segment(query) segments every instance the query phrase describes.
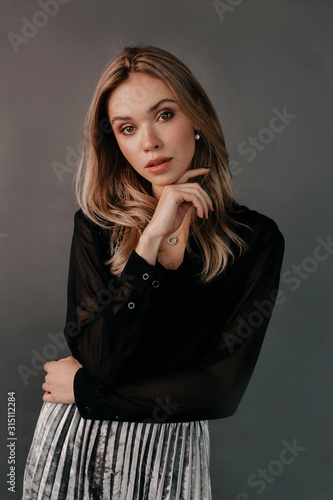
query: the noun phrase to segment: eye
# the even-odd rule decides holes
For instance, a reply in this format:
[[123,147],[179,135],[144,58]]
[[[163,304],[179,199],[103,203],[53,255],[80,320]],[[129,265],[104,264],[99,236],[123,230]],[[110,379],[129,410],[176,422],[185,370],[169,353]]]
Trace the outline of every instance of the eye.
[[[119,131],[121,133],[124,135],[131,135],[132,132],[130,130],[128,133],[128,129],[134,129],[135,127],[130,125],[126,125],[126,126],[121,127]],[[173,112],[165,110],[163,111],[162,111],[158,117],[159,118],[163,116],[168,115],[166,119],[162,119],[162,121],[165,121],[171,117],[174,116],[174,112]]]
[[[125,126],[120,129],[120,133],[124,133],[125,130],[129,128],[135,128],[132,126]],[[129,134],[125,134],[123,135],[127,135]]]
[[[159,118],[164,115],[168,115],[173,116],[174,114],[173,112],[167,111],[162,111],[162,112],[159,116]],[[164,119],[163,121],[165,121]]]

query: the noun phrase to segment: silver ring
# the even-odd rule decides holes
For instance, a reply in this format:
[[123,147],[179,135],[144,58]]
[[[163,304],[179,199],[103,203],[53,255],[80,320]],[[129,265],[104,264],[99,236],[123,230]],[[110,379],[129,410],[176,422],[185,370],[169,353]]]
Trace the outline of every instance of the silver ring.
[[168,239],[168,243],[172,245],[175,245],[178,241],[178,237],[176,236],[170,236]]

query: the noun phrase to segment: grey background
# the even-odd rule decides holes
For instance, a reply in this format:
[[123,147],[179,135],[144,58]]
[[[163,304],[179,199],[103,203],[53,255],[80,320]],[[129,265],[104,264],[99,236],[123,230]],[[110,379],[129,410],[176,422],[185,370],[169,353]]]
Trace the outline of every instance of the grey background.
[[[2,347],[1,352],[1,498],[20,498],[24,465],[42,402],[44,372],[40,364],[25,385],[18,371],[20,364],[32,370],[34,353],[54,359],[70,355],[66,348],[56,347],[48,335],[62,332],[65,322],[67,274],[74,213],[78,209],[72,189],[75,162],[66,156],[70,148],[78,149],[82,136],[82,123],[97,80],[105,65],[126,45],[143,42],[159,46],[173,53],[186,63],[206,89],[220,117],[231,159],[239,171],[233,178],[236,201],[274,218],[285,237],[286,249],[280,287],[284,293],[284,303],[276,306],[255,372],[237,413],[232,418],[210,421],[211,445],[211,474],[214,499],[324,500],[332,498],[332,417],[331,390],[332,370],[331,299],[332,255],[321,261],[313,261],[318,236],[325,240],[332,234],[331,195],[332,40],[331,35],[332,1],[284,0],[224,1],[229,7],[222,20],[211,1],[104,1],[72,0],[58,7],[60,11],[15,51],[7,36],[11,32],[21,36],[26,17],[31,22],[42,9],[36,1],[2,1],[1,157],[1,222],[0,226]],[[16,494],[7,493],[6,403],[8,391],[16,391],[17,445]],[[284,129],[271,137],[261,130],[268,127],[276,109],[282,112],[284,105],[290,114],[296,115]],[[291,444],[295,438],[297,445],[306,447],[292,463],[281,467],[276,463],[286,441]],[[263,493],[249,484],[247,479],[261,467],[275,472]],[[251,162],[241,147],[241,143],[258,134],[268,140]],[[68,170],[60,180],[54,172],[54,161],[68,166]],[[294,266],[301,266],[303,276],[296,287],[288,278],[297,271]]]

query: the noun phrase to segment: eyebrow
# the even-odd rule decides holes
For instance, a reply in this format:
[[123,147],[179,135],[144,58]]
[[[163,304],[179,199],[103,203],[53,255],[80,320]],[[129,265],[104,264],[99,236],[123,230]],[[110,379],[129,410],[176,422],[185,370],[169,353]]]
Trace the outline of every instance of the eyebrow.
[[[154,111],[163,103],[168,102],[176,103],[178,102],[173,99],[169,98],[164,98],[159,101],[150,108],[147,110],[147,114],[148,114]],[[125,120],[123,121],[129,120],[133,120],[133,118],[129,116],[114,116],[111,121],[111,126],[115,121],[120,120]]]

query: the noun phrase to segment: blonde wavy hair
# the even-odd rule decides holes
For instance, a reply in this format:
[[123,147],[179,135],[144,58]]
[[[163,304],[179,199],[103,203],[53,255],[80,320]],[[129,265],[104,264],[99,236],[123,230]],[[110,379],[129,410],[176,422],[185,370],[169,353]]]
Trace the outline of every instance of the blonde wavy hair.
[[[178,104],[195,128],[200,130],[201,139],[196,144],[196,148],[192,162],[192,169],[210,166],[210,173],[188,181],[200,183],[212,200],[215,211],[211,213],[209,219],[202,219],[197,216],[196,210],[192,209],[189,220],[189,234],[192,233],[202,253],[203,263],[201,272],[197,275],[202,283],[207,283],[225,269],[230,258],[234,261],[235,255],[232,249],[232,242],[238,247],[240,256],[249,246],[232,230],[232,224],[241,224],[234,220],[229,212],[232,207],[233,201],[228,155],[220,122],[212,104],[204,89],[183,62],[169,52],[155,46],[139,44],[135,46],[126,46],[113,60],[108,63],[100,76],[85,118],[83,148],[74,180],[76,197],[84,214],[95,223],[110,231],[110,259],[106,262],[112,274],[120,275],[131,253],[136,247],[142,233],[154,214],[158,202],[152,194],[151,183],[137,173],[121,152],[113,132],[107,113],[107,101],[112,91],[129,78],[131,74],[138,72],[147,73],[165,83],[176,96]],[[189,236],[186,243],[186,249],[191,252]]]

